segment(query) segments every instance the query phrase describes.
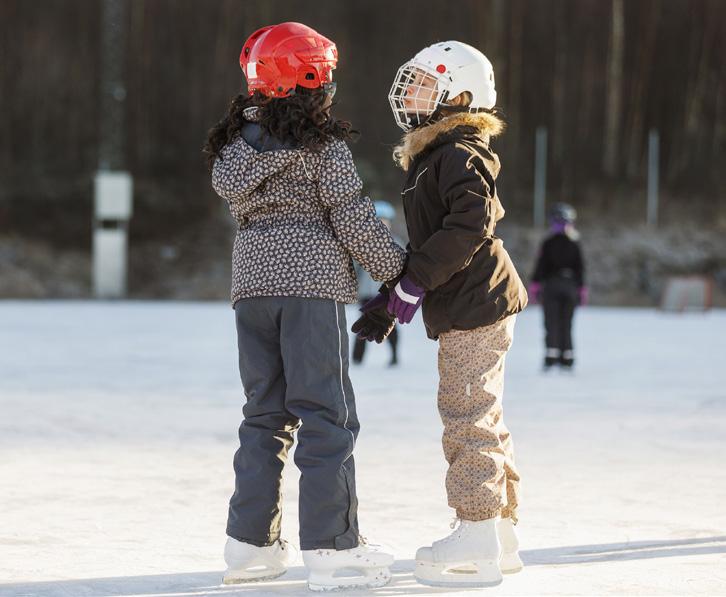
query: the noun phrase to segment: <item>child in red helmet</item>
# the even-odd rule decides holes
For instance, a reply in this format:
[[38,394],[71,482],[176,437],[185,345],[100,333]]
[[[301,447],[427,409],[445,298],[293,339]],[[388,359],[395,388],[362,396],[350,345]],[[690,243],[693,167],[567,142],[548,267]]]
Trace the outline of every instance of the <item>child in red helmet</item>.
[[[232,303],[236,314],[240,372],[247,399],[239,432],[240,446],[234,458],[236,488],[228,510],[225,584],[272,578],[282,575],[291,559],[290,546],[280,539],[281,473],[296,430],[298,442],[294,460],[300,469],[300,539],[304,562],[309,570],[309,587],[314,590],[383,586],[389,579],[393,557],[362,540],[358,531],[353,451],[359,427],[348,369],[348,349],[344,305],[357,301],[353,257],[377,280],[386,282],[400,275],[406,255],[376,215],[371,200],[360,195],[362,185],[345,141],[351,136],[350,124],[333,118],[330,111],[335,86],[331,78],[338,59],[335,44],[312,29],[297,23],[284,23],[256,31],[244,45],[239,61],[247,79],[249,94],[234,98],[227,116],[211,130],[206,147],[215,191],[227,201],[238,226],[233,255]],[[357,576],[336,577],[337,569],[356,569]]]

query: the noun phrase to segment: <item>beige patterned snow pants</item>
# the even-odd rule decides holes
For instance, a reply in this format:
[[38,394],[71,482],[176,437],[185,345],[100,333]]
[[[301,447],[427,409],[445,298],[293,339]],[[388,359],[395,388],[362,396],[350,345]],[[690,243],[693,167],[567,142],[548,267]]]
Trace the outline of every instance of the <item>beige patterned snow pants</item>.
[[504,518],[510,517],[516,522],[517,497],[520,479],[514,464],[512,439],[503,421],[502,403],[505,356],[512,343],[515,315],[491,325],[465,331],[453,330],[440,335],[438,362],[440,381],[438,395],[438,409],[444,425],[443,440],[444,453],[449,466],[446,478],[446,486],[449,506],[455,509],[459,518],[472,521],[484,520],[500,515]]

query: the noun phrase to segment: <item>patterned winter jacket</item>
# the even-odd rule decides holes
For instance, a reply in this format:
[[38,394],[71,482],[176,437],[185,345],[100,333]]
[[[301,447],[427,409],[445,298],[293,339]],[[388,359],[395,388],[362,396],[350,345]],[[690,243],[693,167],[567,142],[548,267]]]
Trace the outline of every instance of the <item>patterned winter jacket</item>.
[[[290,296],[331,299],[351,304],[357,300],[357,282],[351,257],[355,258],[377,281],[385,282],[400,274],[405,260],[405,251],[396,244],[387,228],[376,216],[371,199],[360,196],[362,186],[349,149],[343,140],[332,140],[317,152],[269,142],[251,145],[249,131],[244,132],[224,148],[213,166],[212,181],[214,190],[229,203],[230,210],[238,225],[233,254],[232,304],[243,298],[263,296]],[[255,123],[248,123],[248,128],[261,128]]]

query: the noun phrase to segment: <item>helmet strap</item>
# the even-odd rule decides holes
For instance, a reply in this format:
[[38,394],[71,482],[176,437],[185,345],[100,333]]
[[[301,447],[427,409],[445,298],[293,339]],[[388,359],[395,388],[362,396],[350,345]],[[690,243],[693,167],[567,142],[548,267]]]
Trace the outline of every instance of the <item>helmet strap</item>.
[[441,104],[436,111],[445,110],[451,112],[455,112],[459,113],[463,112],[474,113],[487,113],[494,114],[496,109],[482,108],[472,108],[465,106],[453,106],[445,105]]
[[[446,117],[450,113],[482,113],[497,114],[497,108],[471,108],[467,106],[451,106],[445,103],[448,99],[448,91],[443,93],[440,103],[437,106],[425,119],[420,119],[419,124],[414,124],[412,128],[416,129],[431,125]],[[411,120],[411,115],[408,119]]]

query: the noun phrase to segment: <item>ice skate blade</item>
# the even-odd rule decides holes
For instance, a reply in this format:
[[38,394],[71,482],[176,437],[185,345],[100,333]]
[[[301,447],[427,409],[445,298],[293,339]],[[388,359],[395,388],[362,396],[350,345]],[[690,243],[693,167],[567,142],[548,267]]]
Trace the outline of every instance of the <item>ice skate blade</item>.
[[308,581],[308,587],[311,591],[318,592],[331,592],[358,589],[370,589],[382,587],[389,583],[392,577],[390,570],[388,568],[360,569],[361,576],[343,577],[345,576],[337,577],[333,575],[335,571],[323,572],[311,572]]
[[523,568],[523,563],[517,551],[510,553],[503,553],[500,560],[500,569],[503,574],[514,574],[520,572]]
[[274,569],[268,568],[257,571],[253,570],[238,570],[225,572],[222,583],[226,585],[260,582],[276,579],[286,573],[287,569]]
[[475,560],[449,563],[429,562],[417,560],[414,572],[414,576],[419,583],[429,586],[456,587],[468,587],[473,588],[498,586],[502,581],[502,575],[497,560]]

